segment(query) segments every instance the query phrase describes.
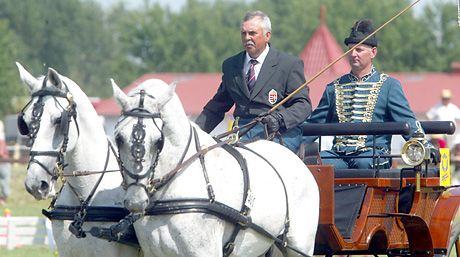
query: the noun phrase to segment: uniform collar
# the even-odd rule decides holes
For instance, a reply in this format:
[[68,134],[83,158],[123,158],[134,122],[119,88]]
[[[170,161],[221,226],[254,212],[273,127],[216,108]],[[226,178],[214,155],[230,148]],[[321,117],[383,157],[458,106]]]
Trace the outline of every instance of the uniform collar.
[[377,71],[374,66],[372,64],[371,71],[360,79],[351,72],[348,75],[350,81],[355,82],[364,82],[370,79]]

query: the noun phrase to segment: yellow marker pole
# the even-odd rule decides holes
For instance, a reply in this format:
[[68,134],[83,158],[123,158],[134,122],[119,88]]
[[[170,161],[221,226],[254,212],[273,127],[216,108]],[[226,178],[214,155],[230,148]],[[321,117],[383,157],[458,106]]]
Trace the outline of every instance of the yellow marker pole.
[[439,176],[439,180],[440,186],[442,186],[447,187],[451,185],[451,180],[450,159],[450,152],[449,148],[441,148],[439,149],[440,153]]

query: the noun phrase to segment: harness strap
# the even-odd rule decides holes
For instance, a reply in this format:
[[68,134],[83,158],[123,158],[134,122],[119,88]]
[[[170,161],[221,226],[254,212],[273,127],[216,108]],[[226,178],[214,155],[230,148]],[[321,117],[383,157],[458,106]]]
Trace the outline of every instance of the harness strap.
[[211,214],[218,217],[231,222],[238,223],[244,226],[249,226],[250,223],[252,225],[250,217],[243,216],[239,211],[222,203],[218,201],[210,202],[209,199],[201,198],[195,199],[184,199],[162,200],[157,201],[145,210],[145,215],[161,215],[170,214],[193,213],[204,213]]
[[37,156],[43,156],[56,157],[58,160],[57,164],[59,165],[62,161],[63,157],[61,152],[53,151],[30,151],[29,155],[31,156],[29,163],[29,167],[31,163],[35,163],[37,164],[49,174],[53,180],[56,180],[59,176],[59,174],[57,174],[52,171],[41,162],[34,157]]
[[[75,215],[74,220],[69,226],[69,230],[78,238],[82,238],[87,237],[85,233],[82,229],[83,224],[86,219],[88,207],[88,205],[95,193],[105,174],[105,172],[104,172],[99,176],[98,180],[92,189],[86,200],[85,200],[81,202],[80,210]],[[108,162],[109,164],[110,154],[110,144],[108,143],[106,159],[104,166],[104,171],[107,170]]]
[[[206,184],[208,195],[210,201],[215,201],[215,195],[211,184],[209,178],[205,163],[204,156],[207,153],[205,152],[201,152],[200,156],[199,154],[199,159],[201,164],[204,177]],[[194,134],[196,151],[199,152],[200,152],[200,147],[201,149],[199,138],[197,132],[195,128],[193,128],[193,132]]]
[[[128,210],[122,207],[102,206],[88,206],[87,210],[86,221],[91,222],[118,222],[126,217],[131,217]],[[133,227],[131,223],[121,231],[115,233],[111,233],[110,229],[101,227],[93,227],[88,232],[95,237],[104,239],[108,241],[113,241],[134,247],[139,248],[139,243]],[[42,214],[51,220],[73,220],[75,216],[80,210],[81,206],[64,206],[58,205],[53,210],[49,211],[43,209]],[[110,227],[118,225],[117,223]]]
[[[112,172],[117,172],[121,173],[121,169],[119,168],[118,169],[106,170],[76,170],[71,173],[73,174],[63,174],[62,177],[73,177],[86,176],[96,174]],[[117,153],[114,148],[111,142],[108,139],[109,146],[113,155],[116,159],[119,167],[120,167],[120,161],[118,157],[117,158]]]
[[287,234],[289,231],[290,224],[289,211],[289,206],[288,197],[287,193],[286,186],[280,174],[270,161],[268,161],[265,157],[244,145],[242,144],[238,144],[238,146],[246,150],[251,152],[263,160],[268,164],[270,165],[277,175],[282,183],[285,195],[286,203],[286,211],[285,228],[282,235],[282,240],[277,239],[277,243],[280,243],[282,247],[287,247]]
[[[236,150],[232,145],[225,144],[221,147],[224,149],[234,157],[238,162],[243,174],[243,198],[240,211],[241,215],[249,217],[250,212],[250,208],[246,204],[248,196],[248,192],[250,187],[250,182],[248,172],[247,163],[245,159],[240,152]],[[225,245],[223,249],[223,256],[226,257],[230,255],[233,252],[235,244],[234,242],[238,234],[242,227],[239,223],[236,223],[233,231],[229,239]],[[217,138],[216,141],[220,141]]]
[[198,158],[199,158],[199,155],[204,154],[209,151],[222,146],[223,145],[228,143],[227,141],[223,141],[218,143],[202,149],[197,152],[191,156],[186,160],[182,162],[167,174],[160,178],[152,180],[151,182],[152,188],[152,192],[157,190],[167,184],[177,173],[181,171],[192,163]]
[[[129,214],[129,211],[123,207],[101,206],[87,206],[87,214],[86,221],[91,222],[117,222],[119,221]],[[73,220],[75,214],[79,212],[82,206],[69,206],[57,205],[50,211],[43,209],[42,214],[51,220]]]
[[209,199],[177,199],[173,200],[163,200],[155,202],[156,203],[145,210],[145,215],[163,215],[189,213],[203,213],[210,214],[230,222],[239,224],[244,228],[250,228],[263,235],[275,241],[276,244],[284,244],[285,247],[297,253],[302,256],[311,257],[294,247],[288,245],[282,240],[271,234],[259,225],[252,223],[251,218],[243,215],[237,210],[217,201],[209,202]]

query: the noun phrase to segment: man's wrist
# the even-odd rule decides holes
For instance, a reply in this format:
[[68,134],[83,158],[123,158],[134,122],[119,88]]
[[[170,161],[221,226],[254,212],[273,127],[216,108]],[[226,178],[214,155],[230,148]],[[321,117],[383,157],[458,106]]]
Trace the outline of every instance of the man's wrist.
[[283,117],[280,113],[274,113],[273,115],[277,120],[279,124],[280,128],[281,129],[285,130],[286,128]]

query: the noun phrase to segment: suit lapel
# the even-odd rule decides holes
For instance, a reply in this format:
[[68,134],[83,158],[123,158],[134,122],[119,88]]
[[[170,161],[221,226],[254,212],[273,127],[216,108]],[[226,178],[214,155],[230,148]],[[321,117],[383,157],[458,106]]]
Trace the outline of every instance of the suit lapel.
[[255,86],[250,95],[250,99],[254,99],[257,95],[264,87],[271,77],[275,72],[276,67],[278,63],[278,55],[277,51],[273,48],[270,48],[266,58],[265,59],[258,76],[256,82]]
[[245,77],[245,74],[243,74],[244,61],[245,57],[245,51],[241,52],[237,59],[238,60],[234,63],[233,76],[233,80],[237,88],[239,88],[244,95],[249,98],[250,94]]

